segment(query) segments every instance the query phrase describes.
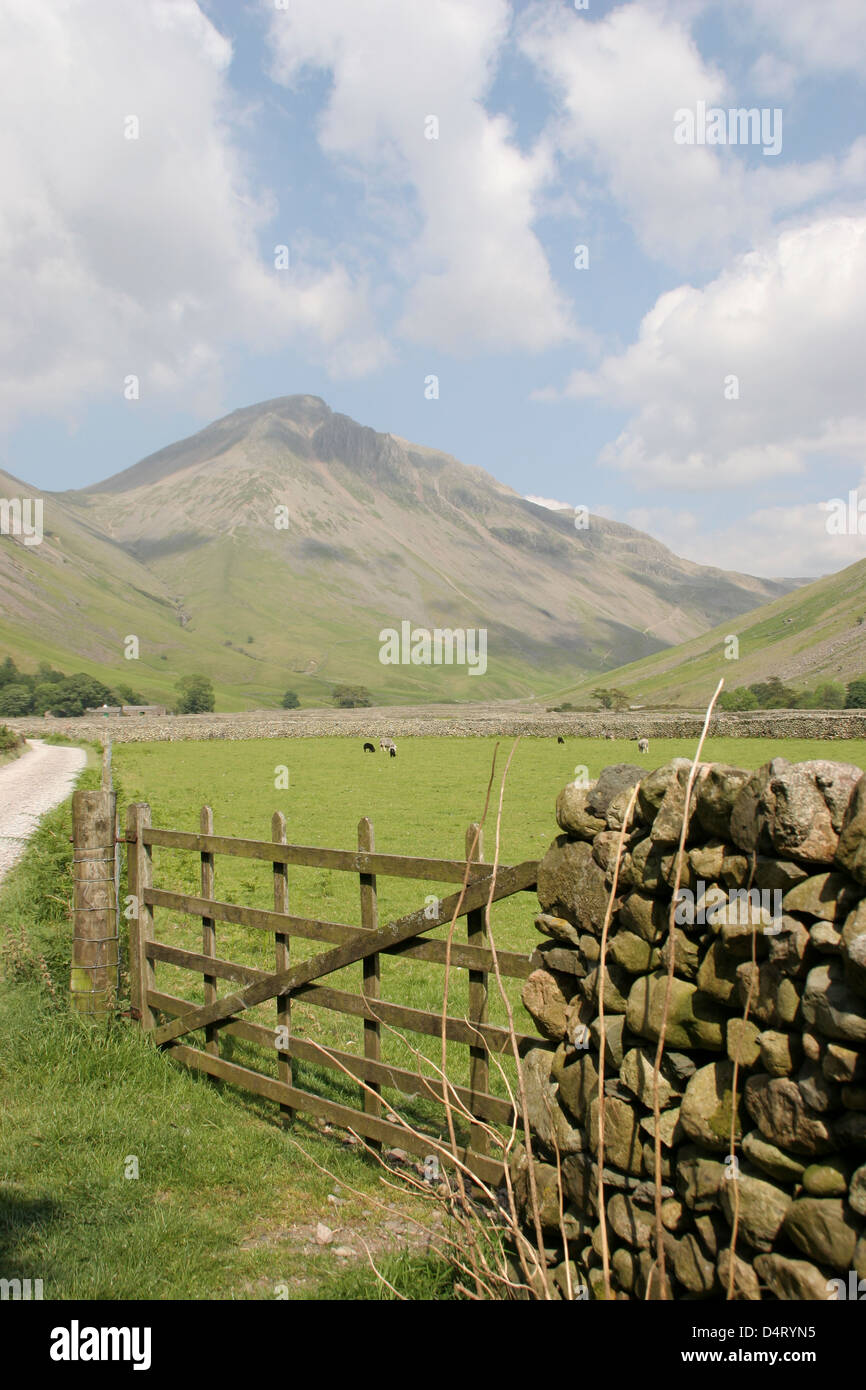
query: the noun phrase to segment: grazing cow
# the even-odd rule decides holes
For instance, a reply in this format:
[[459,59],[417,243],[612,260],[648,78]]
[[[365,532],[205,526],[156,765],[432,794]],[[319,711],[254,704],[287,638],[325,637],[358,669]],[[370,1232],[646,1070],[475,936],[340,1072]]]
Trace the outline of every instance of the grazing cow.
[[363,752],[375,753],[375,745],[369,742],[365,742],[363,746]]
[[557,739],[558,744],[564,744],[565,741],[563,736],[559,735]]
[[649,740],[645,737],[638,740],[638,751],[643,754],[648,753],[649,749]]
[[397,754],[395,745],[390,745],[389,751],[390,757],[395,758]]

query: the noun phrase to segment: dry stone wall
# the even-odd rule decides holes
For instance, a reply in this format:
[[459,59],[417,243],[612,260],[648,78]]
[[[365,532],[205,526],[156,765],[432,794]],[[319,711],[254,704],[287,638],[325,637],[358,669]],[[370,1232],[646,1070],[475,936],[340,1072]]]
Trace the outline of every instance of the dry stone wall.
[[[3,720],[28,738],[59,734],[75,739],[122,742],[204,740],[338,736],[361,739],[428,737],[539,737],[631,739],[684,738],[693,746],[703,726],[704,711],[646,711],[557,714],[539,710],[508,711],[495,707],[436,706],[339,710],[255,711],[177,716],[153,716],[57,718],[25,717]],[[709,731],[712,737],[846,739],[866,737],[866,710],[837,711],[772,711],[714,714]]]
[[[866,1297],[866,777],[854,766],[821,761],[792,764],[779,757],[755,773],[716,764],[698,768],[671,936],[672,900],[689,765],[687,758],[643,776],[625,844],[607,946],[603,990],[606,1037],[604,1071],[604,1192],[613,1292],[622,1299],[656,1294],[653,1074],[671,955],[674,967],[659,1088],[664,1244],[668,1297],[723,1298],[727,1293],[734,1205],[739,1207],[733,1290],[741,1300]],[[556,816],[562,831],[539,865],[537,930],[543,935],[522,998],[545,1042],[525,1056],[524,1071],[534,1150],[532,1159],[546,1247],[557,1288],[566,1288],[565,1235],[573,1284],[603,1297],[599,1192],[600,942],[623,818],[641,768],[622,764],[607,768],[590,788],[568,784],[557,799]],[[529,1169],[525,1151],[515,1164],[515,1189],[529,1225]],[[561,1164],[564,1210],[560,1223],[557,1160]]]

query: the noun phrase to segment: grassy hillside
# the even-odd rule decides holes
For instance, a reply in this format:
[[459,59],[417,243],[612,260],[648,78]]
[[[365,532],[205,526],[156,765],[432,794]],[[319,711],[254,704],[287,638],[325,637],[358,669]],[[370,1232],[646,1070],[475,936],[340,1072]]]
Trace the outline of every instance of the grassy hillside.
[[[796,689],[812,689],[826,680],[842,684],[866,673],[866,559],[836,574],[825,577],[685,643],[621,667],[575,685],[562,697],[577,703],[590,701],[592,689],[599,685],[620,687],[631,695],[633,703],[703,704],[722,676],[727,688],[763,681],[776,674]],[[739,638],[739,658],[725,659],[728,635]]]
[[[209,634],[190,632],[181,624],[182,609],[159,576],[78,516],[59,499],[27,489],[19,481],[0,472],[0,495],[41,495],[44,508],[44,537],[40,545],[27,546],[17,537],[0,535],[0,656],[11,655],[21,669],[32,671],[43,660],[67,672],[82,671],[112,684],[112,679],[125,681],[153,702],[173,702],[176,677],[193,670],[204,670],[213,675],[222,709],[244,708],[250,704],[236,692],[247,672],[248,663],[239,651],[219,650],[217,661]],[[139,637],[140,658],[132,661],[124,658],[124,641],[130,634]]]

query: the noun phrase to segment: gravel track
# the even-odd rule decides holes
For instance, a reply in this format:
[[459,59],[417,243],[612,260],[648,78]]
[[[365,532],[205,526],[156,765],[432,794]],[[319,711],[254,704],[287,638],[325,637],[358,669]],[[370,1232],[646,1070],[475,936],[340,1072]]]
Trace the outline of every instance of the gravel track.
[[0,881],[22,854],[27,840],[35,829],[40,817],[65,800],[72,790],[76,777],[86,764],[86,752],[77,748],[47,745],[40,740],[30,740],[28,751],[13,761],[0,767]]

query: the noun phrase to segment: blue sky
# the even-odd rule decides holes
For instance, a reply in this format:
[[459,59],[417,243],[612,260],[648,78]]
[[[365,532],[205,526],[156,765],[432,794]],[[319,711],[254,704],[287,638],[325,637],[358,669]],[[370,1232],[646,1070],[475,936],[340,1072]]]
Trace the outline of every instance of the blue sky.
[[[7,308],[0,336],[0,466],[38,487],[61,489],[93,483],[237,407],[281,394],[314,393],[359,421],[447,451],[529,495],[582,506],[647,530],[690,559],[763,574],[823,574],[866,555],[866,535],[828,535],[822,502],[866,486],[863,369],[866,298],[866,33],[861,0],[588,0],[509,4],[507,0],[220,0],[6,0],[0,20],[0,156],[6,196],[0,214],[0,285]],[[780,152],[766,155],[762,143],[677,143],[675,112],[719,112],[723,131],[734,107],[779,112]],[[274,268],[275,246],[289,246],[289,269]],[[139,399],[123,398],[128,376],[139,377]],[[425,378],[438,376],[439,399],[425,399]],[[588,267],[574,267],[576,245],[588,247]]]

